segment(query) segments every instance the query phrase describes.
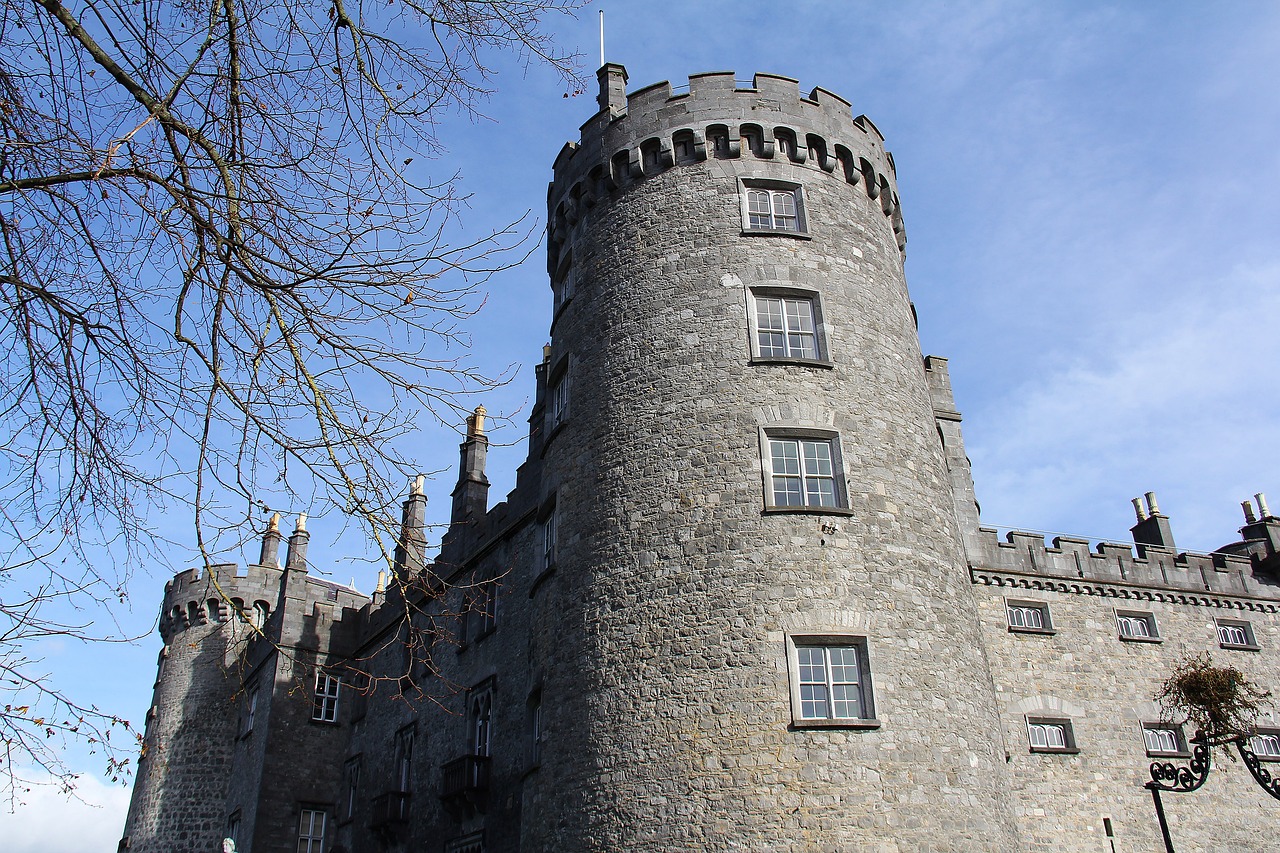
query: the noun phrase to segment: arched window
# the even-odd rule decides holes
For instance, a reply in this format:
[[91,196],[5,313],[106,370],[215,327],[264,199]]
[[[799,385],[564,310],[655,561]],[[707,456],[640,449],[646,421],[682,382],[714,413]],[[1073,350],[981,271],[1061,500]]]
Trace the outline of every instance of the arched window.
[[255,627],[261,630],[266,626],[270,611],[269,605],[264,601],[259,600],[254,603],[253,608],[252,620]]

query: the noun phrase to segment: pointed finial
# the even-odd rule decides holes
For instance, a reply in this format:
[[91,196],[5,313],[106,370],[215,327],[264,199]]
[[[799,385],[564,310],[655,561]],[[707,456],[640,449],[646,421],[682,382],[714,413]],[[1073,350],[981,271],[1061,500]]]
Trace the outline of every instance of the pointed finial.
[[295,528],[295,532],[305,532],[307,516],[305,512],[301,512],[297,517]]
[[280,520],[281,517],[279,512],[274,512],[269,520],[268,528],[268,532],[278,532]]

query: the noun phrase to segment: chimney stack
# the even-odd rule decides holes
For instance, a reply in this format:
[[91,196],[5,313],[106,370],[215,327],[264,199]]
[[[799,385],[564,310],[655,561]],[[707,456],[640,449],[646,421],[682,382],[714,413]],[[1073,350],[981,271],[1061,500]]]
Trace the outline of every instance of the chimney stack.
[[1134,542],[1139,546],[1139,556],[1143,553],[1144,547],[1153,547],[1176,551],[1175,545],[1168,517],[1160,512],[1155,493],[1149,490],[1145,495],[1145,508],[1142,499],[1134,498],[1132,502],[1135,508],[1138,521],[1131,529]]
[[267,530],[263,534],[260,554],[259,565],[268,566],[272,568],[279,568],[279,547],[283,537],[279,529],[280,514],[276,511],[270,518]]

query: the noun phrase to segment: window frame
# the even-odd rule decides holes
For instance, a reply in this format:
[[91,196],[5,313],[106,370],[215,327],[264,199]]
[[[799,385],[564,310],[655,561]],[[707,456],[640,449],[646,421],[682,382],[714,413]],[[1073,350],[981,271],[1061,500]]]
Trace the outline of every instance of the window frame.
[[413,793],[413,757],[416,735],[416,723],[411,723],[396,731],[395,738],[395,762],[393,766],[394,775],[392,782],[395,786],[394,791],[398,793]]
[[547,440],[566,424],[569,418],[571,410],[571,364],[566,356],[548,375],[545,405]]
[[[838,432],[830,429],[770,425],[760,429],[760,441],[762,480],[764,491],[764,513],[828,514],[849,516],[853,514],[849,504],[842,457],[840,436]],[[800,504],[776,504],[775,477],[792,477],[797,475],[785,474],[775,475],[773,467],[773,444],[775,442],[794,442],[796,446],[796,458],[800,471],[801,497],[807,502]],[[807,504],[809,492],[808,478],[826,479],[819,474],[806,474],[802,442],[827,445],[832,472],[830,477],[835,505]]]
[[[829,633],[796,633],[787,635],[785,652],[787,659],[792,729],[834,728],[849,729],[876,729],[882,725],[877,716],[868,638],[860,634]],[[821,649],[823,653],[824,683],[827,688],[826,706],[829,714],[833,712],[834,691],[830,689],[836,684],[855,684],[860,716],[852,717],[804,717],[804,692],[802,687],[816,683],[802,680],[801,649]],[[857,682],[835,681],[832,670],[830,652],[834,649],[854,649],[856,657]]]
[[[1074,733],[1073,721],[1068,717],[1038,714],[1026,716],[1025,721],[1030,753],[1045,754],[1078,754],[1079,750]],[[1063,739],[1063,746],[1059,747],[1050,745],[1042,746],[1036,744],[1033,735],[1033,728],[1043,728],[1047,729],[1056,727],[1062,731]]]
[[491,676],[470,689],[467,696],[467,735],[466,739],[468,754],[477,757],[491,758],[493,754],[493,725],[496,694],[496,680]]
[[[1249,746],[1259,761],[1272,762],[1280,762],[1280,728],[1263,726],[1258,726],[1250,737]],[[1263,737],[1270,741],[1274,740],[1276,747],[1275,752],[1259,752],[1257,745]]]
[[311,721],[329,724],[338,723],[338,713],[340,704],[341,676],[326,671],[318,667],[313,690],[313,704]]
[[[749,348],[752,363],[767,364],[795,364],[834,368],[827,345],[827,330],[819,291],[814,288],[782,284],[766,284],[747,288],[746,306],[748,321]],[[786,303],[791,302],[804,302],[808,304],[812,329],[814,355],[810,357],[786,353],[782,355],[764,355],[760,340],[761,330],[759,303],[761,299],[768,300],[773,299],[782,300],[783,318],[783,347],[788,350],[791,333],[787,328]]]
[[259,684],[256,680],[247,687],[245,693],[245,704],[241,720],[240,733],[240,738],[246,738],[253,734],[259,698]]
[[[1245,620],[1217,618],[1215,622],[1215,631],[1217,635],[1220,648],[1230,650],[1258,651],[1261,647],[1257,643],[1255,634],[1251,623]],[[1228,642],[1223,635],[1224,630],[1238,630],[1242,632],[1245,639],[1243,643]]]
[[[328,809],[322,806],[305,804],[299,807],[299,819],[297,833],[297,853],[324,853],[327,830]],[[319,836],[315,835],[315,818],[319,815]],[[312,818],[307,821],[308,814]]]
[[[1164,640],[1160,634],[1157,620],[1153,612],[1117,608],[1114,613],[1118,639],[1124,642],[1149,643],[1160,643]],[[1148,633],[1144,635],[1140,634],[1126,633],[1124,625],[1138,623],[1145,624]]]
[[[1005,615],[1008,632],[1024,634],[1049,635],[1056,634],[1048,602],[1022,599],[1005,598]],[[1042,624],[1042,627],[1014,625],[1011,611],[1015,610],[1039,611]]]
[[[1145,749],[1147,757],[1170,758],[1186,758],[1192,756],[1181,726],[1174,723],[1156,722],[1145,722],[1141,725]],[[1153,746],[1147,733],[1156,731],[1169,732],[1172,736],[1175,744],[1174,749],[1170,750]]]
[[[742,235],[770,235],[810,240],[803,185],[797,182],[752,178],[740,178],[740,205]],[[752,210],[753,193],[768,193],[770,226],[753,224],[752,215],[765,215]],[[795,213],[790,216],[778,213],[778,201],[789,196]],[[794,229],[779,227],[775,223],[781,215],[794,219],[795,225]]]
[[340,825],[348,823],[354,819],[357,805],[362,771],[362,754],[358,754],[349,758],[344,762],[343,781],[338,812],[339,816],[337,822]]

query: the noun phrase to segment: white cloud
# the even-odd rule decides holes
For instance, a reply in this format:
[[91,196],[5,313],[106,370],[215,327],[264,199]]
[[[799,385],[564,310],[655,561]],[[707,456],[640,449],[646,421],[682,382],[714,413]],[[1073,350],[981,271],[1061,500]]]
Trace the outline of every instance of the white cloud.
[[115,850],[123,829],[129,803],[130,789],[101,781],[89,774],[79,779],[75,798],[69,798],[55,785],[34,786],[20,794],[18,806],[0,811],[0,838],[7,853],[78,853]]

